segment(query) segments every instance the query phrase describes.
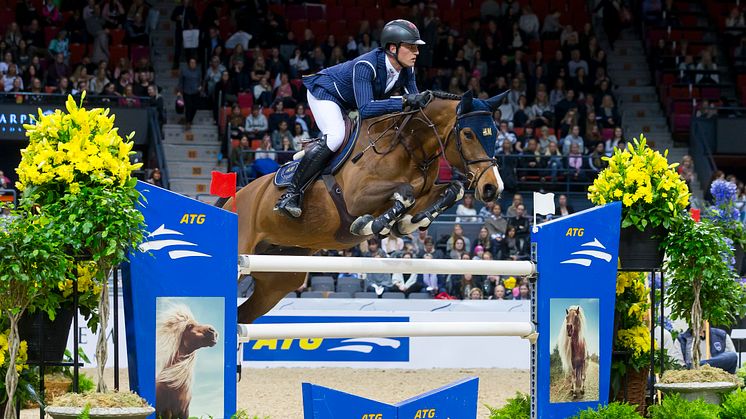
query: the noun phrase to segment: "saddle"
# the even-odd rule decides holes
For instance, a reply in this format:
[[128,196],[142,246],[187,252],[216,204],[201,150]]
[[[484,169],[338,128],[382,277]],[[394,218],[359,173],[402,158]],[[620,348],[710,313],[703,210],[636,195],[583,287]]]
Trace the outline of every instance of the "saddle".
[[[342,145],[339,149],[332,157],[326,167],[322,172],[322,175],[335,175],[349,158],[353,151],[359,134],[361,123],[357,112],[352,112],[348,115],[344,115],[345,129],[345,139]],[[275,186],[281,189],[285,188],[290,185],[290,182],[300,160],[293,160],[286,163],[279,168],[275,174],[273,181]],[[311,141],[318,141],[318,138]]]

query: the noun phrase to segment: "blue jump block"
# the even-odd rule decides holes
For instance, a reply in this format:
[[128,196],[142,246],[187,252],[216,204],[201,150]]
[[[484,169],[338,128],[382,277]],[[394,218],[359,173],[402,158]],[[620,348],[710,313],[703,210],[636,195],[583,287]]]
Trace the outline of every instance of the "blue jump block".
[[457,381],[445,386],[422,394],[393,405],[373,400],[325,387],[309,383],[302,383],[304,414],[304,419],[348,419],[352,418],[369,419],[443,419],[454,418],[465,419],[476,418],[478,393],[478,377],[473,377]]

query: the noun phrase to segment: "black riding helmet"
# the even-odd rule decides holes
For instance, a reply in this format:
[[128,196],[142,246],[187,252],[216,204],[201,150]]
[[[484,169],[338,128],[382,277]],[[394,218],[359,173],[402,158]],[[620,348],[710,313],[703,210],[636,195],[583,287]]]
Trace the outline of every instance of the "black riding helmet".
[[[387,23],[384,27],[381,34],[381,44],[386,52],[386,53],[391,55],[398,61],[398,52],[401,43],[405,43],[417,45],[425,45],[425,43],[420,37],[419,29],[412,23],[403,19],[397,19]],[[392,44],[396,45],[396,52],[392,55],[388,49],[388,44]]]

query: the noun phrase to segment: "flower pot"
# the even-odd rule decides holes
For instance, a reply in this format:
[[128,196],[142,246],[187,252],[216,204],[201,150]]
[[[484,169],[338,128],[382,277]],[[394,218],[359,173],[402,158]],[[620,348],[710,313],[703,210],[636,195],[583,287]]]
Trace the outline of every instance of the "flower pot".
[[[37,361],[41,360],[41,353],[40,348],[43,348],[44,361],[53,362],[62,362],[67,343],[74,314],[72,308],[68,307],[62,307],[57,312],[54,321],[51,321],[46,313],[24,313],[19,322],[19,334],[21,340],[26,340],[28,344],[28,359],[32,361]],[[43,342],[38,342],[39,331],[40,327],[43,333]]]
[[700,398],[707,403],[718,405],[721,404],[722,395],[730,392],[736,389],[738,385],[731,382],[692,382],[688,383],[659,383],[654,386],[664,394],[677,393],[683,398],[689,401],[694,401]]
[[[91,408],[87,416],[91,419],[104,419],[108,418],[121,419],[144,419],[155,412],[155,409],[151,407],[128,407],[126,408]],[[56,419],[75,419],[81,417],[84,407],[59,407],[55,406],[46,408],[46,413]]]
[[[636,408],[637,412],[644,416],[647,408],[646,396],[648,395],[647,386],[649,375],[649,368],[645,367],[636,372],[633,368],[629,368],[626,373],[622,378],[622,388],[614,398],[615,401],[626,402],[637,406]],[[626,398],[624,389],[626,385]]]
[[621,229],[620,235],[619,254],[621,269],[629,271],[649,271],[662,267],[664,252],[658,248],[666,231],[662,227],[648,228],[644,231],[640,231],[635,226],[632,226]]

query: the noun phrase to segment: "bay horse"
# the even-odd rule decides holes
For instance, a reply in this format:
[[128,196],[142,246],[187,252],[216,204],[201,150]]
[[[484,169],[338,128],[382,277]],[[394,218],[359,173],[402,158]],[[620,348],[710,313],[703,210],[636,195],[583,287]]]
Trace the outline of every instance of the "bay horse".
[[[428,226],[436,217],[463,197],[464,185],[457,181],[446,184],[436,184],[441,157],[465,174],[469,189],[474,189],[476,198],[486,202],[496,199],[504,187],[494,156],[497,129],[492,114],[501,104],[508,92],[485,100],[474,98],[470,91],[461,96],[440,92],[430,92],[430,101],[425,108],[363,120],[358,140],[352,152],[352,156],[333,177],[328,175],[310,185],[304,194],[302,216],[295,220],[280,215],[272,209],[282,191],[273,184],[273,175],[266,175],[250,183],[239,191],[235,197],[239,232],[239,254],[311,255],[321,249],[342,250],[358,244],[378,234],[403,236]],[[286,294],[297,289],[304,283],[307,273],[277,273],[257,272],[252,274],[255,281],[253,295],[238,308],[238,323],[250,323],[273,308]],[[219,200],[216,204],[227,209],[233,208],[233,198]]]
[[582,397],[585,392],[585,385],[587,365],[587,356],[585,335],[586,323],[584,312],[580,306],[570,306],[566,311],[566,316],[558,340],[559,351],[564,374],[570,378],[572,386],[571,389],[571,394],[574,399]]
[[212,326],[198,323],[193,316],[191,311],[186,305],[174,305],[171,309],[159,314],[158,325],[158,332],[156,336],[156,416],[165,419],[188,419],[192,393],[193,376],[197,350],[202,348],[215,346],[218,338],[218,333]]

